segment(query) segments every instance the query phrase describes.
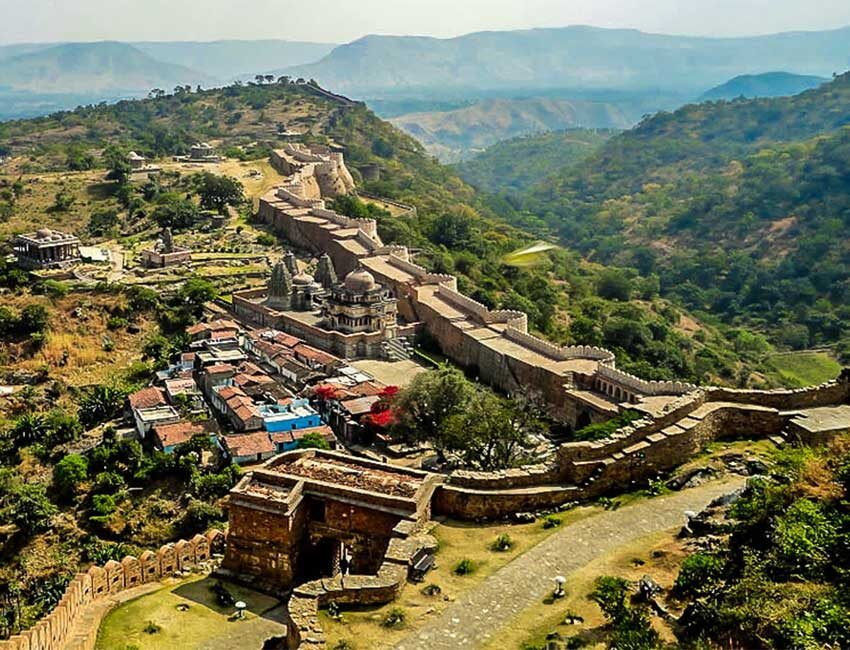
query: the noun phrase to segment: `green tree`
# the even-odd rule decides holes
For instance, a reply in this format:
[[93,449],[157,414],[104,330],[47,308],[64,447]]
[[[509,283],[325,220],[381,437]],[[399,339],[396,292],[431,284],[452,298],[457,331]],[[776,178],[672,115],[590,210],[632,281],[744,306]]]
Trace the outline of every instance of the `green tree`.
[[62,497],[67,499],[72,497],[76,492],[78,488],[88,477],[88,461],[84,456],[77,454],[68,454],[63,458],[54,466],[53,475],[53,481],[59,493]]
[[611,300],[626,301],[630,299],[633,290],[632,283],[628,276],[624,273],[615,269],[608,269],[599,274],[597,281],[597,292],[600,297]]
[[227,206],[237,206],[243,203],[245,199],[243,186],[237,179],[205,172],[195,177],[195,189],[200,198],[201,206],[206,209],[215,210],[223,213]]
[[394,407],[398,415],[398,421],[394,428],[400,435],[422,440],[432,440],[440,453],[444,452],[448,441],[445,436],[445,426],[449,419],[462,413],[473,397],[476,389],[457,368],[445,364],[432,372],[419,374],[412,381],[409,386],[399,392],[394,401]]
[[325,450],[330,449],[330,445],[323,435],[314,432],[307,434],[300,439],[299,439],[297,447],[301,449],[316,449]]

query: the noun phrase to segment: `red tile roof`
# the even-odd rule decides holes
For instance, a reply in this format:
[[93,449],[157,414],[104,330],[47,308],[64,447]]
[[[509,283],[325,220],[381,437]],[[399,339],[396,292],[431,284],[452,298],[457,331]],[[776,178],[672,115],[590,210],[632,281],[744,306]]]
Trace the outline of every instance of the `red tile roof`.
[[259,454],[269,454],[274,452],[275,448],[271,441],[267,432],[263,431],[253,433],[223,436],[224,444],[232,456],[237,457],[255,456]]
[[353,395],[361,397],[374,396],[381,395],[386,388],[385,384],[375,381],[367,381],[345,389],[348,392]]
[[342,362],[339,358],[305,344],[299,344],[294,347],[296,354],[307,360],[323,365],[331,365]]
[[144,409],[167,405],[167,401],[163,390],[157,387],[152,386],[140,390],[131,394],[128,398],[131,408],[136,409]]
[[276,343],[284,346],[288,348],[293,348],[299,344],[304,342],[303,340],[291,335],[281,332],[279,332],[274,336],[272,340]]
[[219,363],[207,367],[205,370],[208,374],[221,374],[229,372],[235,372],[235,367],[229,364]]
[[184,421],[179,422],[154,426],[154,435],[160,442],[163,447],[174,446],[186,443],[194,436],[198,434],[204,433],[205,429],[201,424]]
[[381,399],[377,396],[367,396],[354,399],[342,401],[341,406],[352,415],[362,415],[371,412],[372,405]]

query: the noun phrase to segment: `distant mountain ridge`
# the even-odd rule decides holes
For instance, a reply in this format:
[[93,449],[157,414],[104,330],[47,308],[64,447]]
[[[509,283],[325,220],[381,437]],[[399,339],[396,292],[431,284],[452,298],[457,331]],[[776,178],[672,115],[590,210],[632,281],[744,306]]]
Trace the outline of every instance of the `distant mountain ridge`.
[[800,75],[784,72],[771,72],[757,75],[740,75],[706,92],[699,98],[704,101],[713,100],[729,100],[741,97],[747,98],[792,96],[816,87],[830,80],[825,77],[806,75]]
[[127,44],[115,42],[100,42],[96,43],[71,43],[36,49],[4,59],[0,68],[0,85],[19,91],[24,90],[41,93],[111,93],[135,90],[148,90],[155,87],[171,88],[178,84],[206,83],[212,80],[204,74],[183,66],[162,62]]
[[850,27],[823,32],[798,32],[743,38],[709,38],[650,34],[634,30],[575,26],[566,28],[476,33],[449,39],[408,36],[368,36],[340,46],[318,62],[277,71],[293,76],[316,79],[321,85],[362,98],[420,94],[428,90],[447,96],[462,89],[481,92],[521,88],[525,90],[560,88],[678,89],[694,96],[737,75],[761,73],[772,70],[787,70],[798,74],[829,75],[850,66]]
[[227,81],[240,76],[248,76],[284,66],[300,65],[316,61],[328,54],[337,45],[333,44],[268,39],[264,40],[225,40],[206,42],[185,41],[153,42],[134,42],[130,44],[157,60],[186,66],[222,81]]

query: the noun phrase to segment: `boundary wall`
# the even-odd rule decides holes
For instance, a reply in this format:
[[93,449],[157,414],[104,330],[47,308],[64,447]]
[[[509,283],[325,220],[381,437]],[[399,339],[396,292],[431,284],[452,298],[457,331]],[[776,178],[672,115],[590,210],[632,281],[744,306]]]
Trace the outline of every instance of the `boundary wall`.
[[54,609],[31,628],[0,642],[0,650],[93,650],[96,640],[96,632],[75,636],[75,624],[87,605],[114,595],[125,590],[156,581],[196,566],[211,559],[213,553],[219,553],[224,543],[224,532],[213,530],[204,535],[197,535],[190,540],[182,540],[162,546],[156,552],[146,551],[137,557],[127,556],[119,562],[112,560],[101,566],[92,566],[85,572],[77,574],[68,585],[62,597]]

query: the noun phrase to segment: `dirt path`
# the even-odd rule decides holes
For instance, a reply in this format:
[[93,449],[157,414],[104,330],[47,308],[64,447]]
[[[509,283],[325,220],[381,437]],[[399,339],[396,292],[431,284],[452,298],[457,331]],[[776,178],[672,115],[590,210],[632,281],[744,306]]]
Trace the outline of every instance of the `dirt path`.
[[567,576],[588,563],[624,545],[651,534],[685,523],[684,511],[699,511],[715,498],[743,486],[744,479],[732,479],[712,483],[666,496],[645,500],[618,510],[605,512],[570,525],[522,555],[460,598],[438,617],[396,645],[397,650],[455,650],[459,648],[476,648],[493,639],[498,632],[528,607],[541,602],[553,589],[553,577],[557,575]]

